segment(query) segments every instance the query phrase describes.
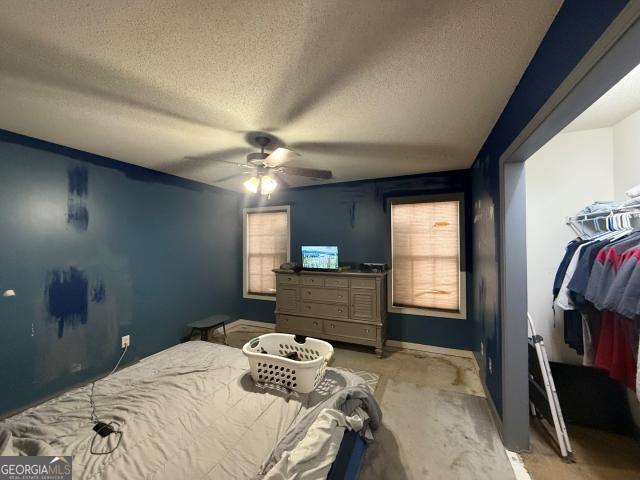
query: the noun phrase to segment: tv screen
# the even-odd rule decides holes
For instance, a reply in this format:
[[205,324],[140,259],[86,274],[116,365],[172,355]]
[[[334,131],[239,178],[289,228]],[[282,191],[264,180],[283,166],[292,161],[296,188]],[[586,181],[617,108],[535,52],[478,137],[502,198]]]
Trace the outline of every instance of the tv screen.
[[337,246],[302,246],[302,258],[303,268],[308,269],[338,270],[338,250]]

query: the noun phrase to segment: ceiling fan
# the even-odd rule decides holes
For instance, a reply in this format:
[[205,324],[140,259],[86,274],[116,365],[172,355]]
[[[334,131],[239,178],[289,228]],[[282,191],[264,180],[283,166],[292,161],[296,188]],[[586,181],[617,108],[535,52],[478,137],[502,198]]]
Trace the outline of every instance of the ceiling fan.
[[250,142],[260,147],[260,152],[249,153],[246,157],[246,162],[242,164],[224,159],[215,159],[217,161],[236,165],[248,171],[240,173],[216,180],[219,182],[228,180],[235,177],[252,173],[252,177],[243,183],[246,190],[252,193],[259,193],[263,195],[270,195],[280,185],[286,188],[290,186],[284,177],[290,175],[325,180],[333,178],[332,171],[289,166],[284,164],[301,155],[284,147],[278,147],[270,153],[266,153],[265,149],[272,143],[276,145],[279,143],[266,134],[258,134],[252,137]]

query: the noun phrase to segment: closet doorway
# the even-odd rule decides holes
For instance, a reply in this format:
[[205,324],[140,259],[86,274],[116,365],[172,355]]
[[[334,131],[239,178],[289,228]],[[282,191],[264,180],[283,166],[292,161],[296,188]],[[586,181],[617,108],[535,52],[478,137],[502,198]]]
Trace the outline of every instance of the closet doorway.
[[[640,315],[640,66],[637,66],[620,81],[525,162],[527,271],[527,304],[537,332],[543,337],[577,464],[566,466],[565,478],[584,478],[585,470],[612,478],[640,478],[640,396],[637,385]],[[531,418],[531,454],[524,456],[534,478],[547,474],[543,463],[560,461],[544,422]]]
[[[621,102],[627,110],[610,116],[606,126],[596,126],[595,113],[607,92],[623,89],[638,74],[635,70],[640,63],[640,4],[629,4],[556,90],[500,158],[500,229],[499,256],[502,328],[503,386],[503,438],[512,448],[520,451],[533,478],[640,478],[640,444],[637,426],[638,420],[637,397],[616,368],[608,369],[582,365],[584,357],[565,343],[564,316],[553,312],[553,282],[568,242],[583,232],[574,230],[567,217],[574,217],[584,207],[596,201],[616,201],[616,191],[626,194],[623,184],[640,185],[639,160],[614,164],[614,127],[638,111],[629,98],[637,98],[640,87],[626,89],[626,98]],[[552,351],[550,355],[577,463],[564,464],[551,438],[529,413],[527,333],[527,313],[530,309],[536,326]],[[597,130],[611,127],[609,148],[595,146],[597,135],[581,144],[572,167],[562,140],[588,130]],[[616,404],[595,412],[588,402],[611,393],[607,387],[617,388]],[[576,382],[578,377],[572,369],[593,373],[582,392],[576,387],[564,388],[564,379]],[[548,152],[558,146],[561,153],[544,167],[536,161],[535,154]],[[597,177],[599,182],[590,193],[584,183]],[[598,220],[592,228],[604,230],[604,220]],[[606,160],[595,161],[592,157],[599,151]],[[566,338],[578,339],[571,328]],[[562,205],[566,196],[576,203]],[[623,129],[621,124],[617,131],[619,138]],[[617,429],[625,421],[627,429]],[[634,350],[632,335],[629,350]],[[627,370],[631,370],[631,362],[626,362]],[[598,193],[611,196],[597,198]],[[622,165],[630,168],[624,174]],[[618,147],[618,155],[626,148]],[[620,180],[615,184],[616,171]]]

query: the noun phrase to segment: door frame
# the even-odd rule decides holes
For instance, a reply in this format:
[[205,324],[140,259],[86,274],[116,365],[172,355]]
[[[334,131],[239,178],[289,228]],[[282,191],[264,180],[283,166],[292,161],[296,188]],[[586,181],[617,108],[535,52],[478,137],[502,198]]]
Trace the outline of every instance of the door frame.
[[640,63],[640,6],[640,2],[629,2],[607,29],[507,149],[500,158],[501,227],[500,232],[500,300],[503,323],[502,346],[502,379],[503,413],[500,426],[504,444],[510,450],[519,451],[529,449],[529,427],[527,329],[526,201],[524,162],[540,148],[549,141]]

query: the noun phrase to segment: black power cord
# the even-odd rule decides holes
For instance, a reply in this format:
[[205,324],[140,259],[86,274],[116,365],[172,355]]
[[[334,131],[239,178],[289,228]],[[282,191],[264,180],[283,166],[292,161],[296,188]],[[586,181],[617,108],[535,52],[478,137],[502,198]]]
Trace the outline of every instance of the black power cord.
[[[112,371],[103,377],[92,382],[89,398],[89,402],[91,407],[91,420],[94,424],[93,429],[95,433],[90,445],[90,453],[94,455],[107,455],[113,453],[119,446],[122,439],[123,433],[121,429],[121,425],[116,421],[106,422],[100,420],[96,413],[96,407],[94,399],[94,393],[96,382],[107,378],[116,372],[128,349],[128,344]],[[99,438],[106,438],[114,434],[117,438],[115,446],[100,451],[96,450],[96,440]]]

